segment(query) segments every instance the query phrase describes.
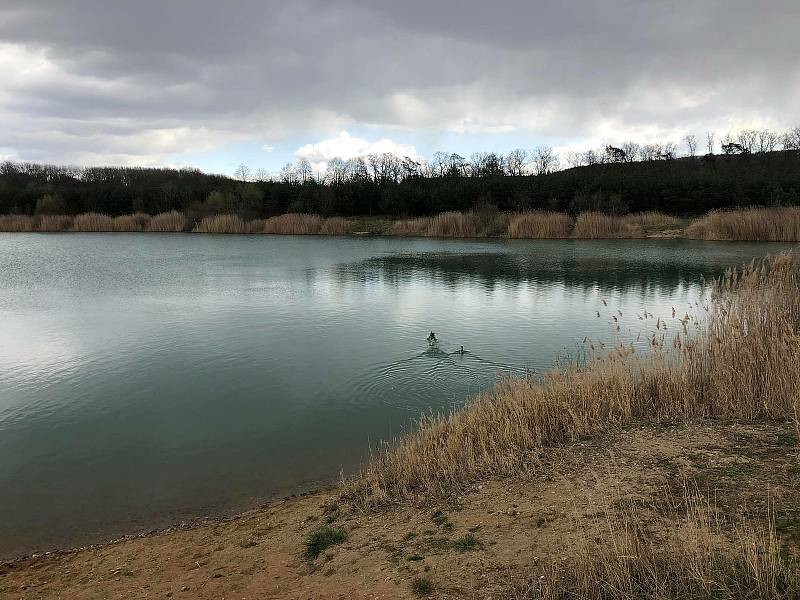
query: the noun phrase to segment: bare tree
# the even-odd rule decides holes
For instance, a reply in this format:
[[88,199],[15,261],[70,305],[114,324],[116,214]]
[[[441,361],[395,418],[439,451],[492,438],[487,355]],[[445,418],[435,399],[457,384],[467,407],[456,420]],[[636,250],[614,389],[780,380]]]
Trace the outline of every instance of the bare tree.
[[570,151],[565,154],[565,161],[568,168],[574,168],[579,167],[584,165],[584,161],[583,154],[578,152]]
[[347,178],[347,165],[344,160],[338,157],[334,157],[328,161],[325,176],[325,180],[330,184],[334,184],[334,185],[343,183]]
[[528,152],[523,149],[519,148],[511,151],[506,155],[505,162],[507,171],[510,176],[519,176],[524,175],[528,157]]
[[446,152],[437,151],[432,156],[430,163],[430,169],[434,176],[442,177],[446,173],[448,166],[449,156]]
[[311,166],[311,164],[305,156],[301,156],[301,157],[297,159],[297,164],[294,169],[297,171],[297,175],[300,179],[300,181],[304,183],[314,177],[314,170]]
[[346,162],[347,176],[350,181],[362,181],[368,179],[369,173],[367,165],[365,161],[362,157],[355,157],[350,159]]
[[756,132],[756,136],[757,152],[762,153],[771,152],[775,150],[779,141],[779,136],[775,133],[767,129],[763,129]]
[[591,149],[584,152],[582,156],[582,163],[585,165],[593,165],[601,163],[602,159],[597,151]]
[[285,183],[297,183],[298,179],[298,175],[294,165],[291,163],[287,163],[281,170],[279,174],[280,180]]
[[738,132],[736,140],[737,144],[745,151],[743,153],[751,154],[756,148],[757,137],[758,133],[754,130],[745,129]]
[[688,156],[691,157],[695,157],[697,148],[697,139],[695,135],[690,134],[685,136],[684,140],[686,144],[687,148]]
[[625,153],[625,162],[631,163],[636,161],[639,157],[641,152],[641,148],[640,144],[632,141],[628,141],[623,144],[621,148]]
[[250,168],[245,164],[243,163],[239,165],[234,173],[234,177],[239,180],[245,182],[249,181],[251,172]]
[[263,182],[270,181],[272,178],[270,171],[262,167],[257,169],[253,177],[254,181]]
[[706,135],[706,144],[707,154],[714,154],[715,144],[715,131],[709,131]]
[[536,175],[542,175],[550,173],[557,169],[558,162],[558,158],[551,147],[547,146],[538,146],[533,153],[533,159],[534,171]]

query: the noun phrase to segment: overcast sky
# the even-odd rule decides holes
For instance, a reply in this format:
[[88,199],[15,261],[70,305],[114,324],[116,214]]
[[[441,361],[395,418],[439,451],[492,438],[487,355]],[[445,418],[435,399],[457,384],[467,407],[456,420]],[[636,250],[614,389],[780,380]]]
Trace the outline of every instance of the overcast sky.
[[388,151],[427,156],[438,149],[469,153],[549,144],[562,150],[632,139],[642,142],[679,140],[687,133],[724,132],[741,127],[783,128],[800,125],[800,2],[796,0],[510,0],[405,0],[215,1],[205,0],[0,0],[0,158],[79,164],[191,165],[215,172],[232,172],[239,163],[274,170],[300,154],[319,164],[332,156]]

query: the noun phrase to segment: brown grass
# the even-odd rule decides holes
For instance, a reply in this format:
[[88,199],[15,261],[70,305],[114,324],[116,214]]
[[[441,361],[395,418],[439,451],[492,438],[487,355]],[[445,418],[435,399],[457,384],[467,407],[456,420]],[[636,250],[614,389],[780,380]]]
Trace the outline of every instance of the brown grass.
[[325,219],[320,230],[320,234],[325,235],[347,235],[353,233],[354,224],[352,221],[339,217],[333,217]]
[[35,229],[34,223],[31,217],[27,215],[0,215],[0,231],[7,232],[27,232],[34,231]]
[[540,211],[531,211],[533,212],[516,213],[511,216],[507,230],[508,238],[532,238],[553,239],[570,237],[574,224],[573,219],[568,215],[563,213]]
[[233,234],[249,233],[249,225],[242,220],[239,216],[230,214],[221,214],[203,218],[198,225],[194,228],[193,232],[206,233]]
[[531,577],[526,584],[514,587],[508,596],[517,600],[529,599],[556,600],[568,598],[586,600],[606,600],[648,598],[747,598],[774,599],[793,598],[800,594],[800,575],[783,555],[773,520],[761,525],[745,520],[729,523],[700,495],[686,494],[683,500],[683,515],[659,535],[654,533],[643,518],[648,508],[641,506],[630,506],[626,511],[607,515],[603,526],[598,529],[579,522],[581,536],[577,545],[566,549],[567,559],[545,567],[543,575]]
[[625,222],[629,224],[641,227],[678,227],[682,225],[683,221],[679,218],[656,211],[647,211],[645,212],[633,213],[622,217]]
[[388,230],[388,235],[403,236],[425,236],[430,222],[430,217],[418,217],[420,218],[403,219],[394,221]]
[[54,232],[67,231],[72,228],[73,217],[68,215],[43,215],[38,218],[38,225],[37,230],[41,232]]
[[688,230],[689,237],[710,240],[780,241],[800,241],[800,207],[786,207],[784,208],[751,208],[742,210],[722,211],[714,211],[692,223]]
[[299,213],[289,213],[269,218],[265,221],[263,232],[269,234],[298,235],[308,235],[319,234],[323,224],[323,220],[319,215]]
[[109,215],[98,213],[85,213],[75,216],[73,221],[72,230],[80,232],[105,232],[114,231],[113,219]]
[[182,213],[175,211],[170,211],[157,214],[151,217],[146,227],[146,231],[151,232],[180,232],[184,230],[186,226],[186,216]]
[[591,211],[580,213],[577,217],[573,234],[574,238],[589,239],[630,238],[644,237],[644,233],[640,224],[628,217],[610,215],[603,213]]
[[442,213],[432,217],[421,217],[394,221],[387,231],[388,235],[454,238],[467,238],[498,237],[506,235],[512,215],[507,212],[499,212],[495,210],[480,210],[464,212],[451,211]]
[[604,361],[591,361],[584,367],[551,372],[543,378],[510,378],[452,414],[424,418],[415,433],[386,445],[375,454],[357,477],[345,483],[345,495],[365,508],[397,500],[418,500],[449,495],[482,477],[514,474],[526,469],[536,452],[640,421],[684,421],[702,418],[791,419],[800,401],[800,381],[795,372],[800,360],[800,260],[792,255],[780,255],[761,264],[730,272],[716,285],[706,333],[699,337],[677,334],[672,351],[663,349],[670,344],[654,339],[652,354],[638,359],[623,347]]
[[145,230],[150,220],[150,215],[143,213],[135,213],[133,214],[119,216],[114,218],[112,224],[113,231],[120,232],[139,232]]

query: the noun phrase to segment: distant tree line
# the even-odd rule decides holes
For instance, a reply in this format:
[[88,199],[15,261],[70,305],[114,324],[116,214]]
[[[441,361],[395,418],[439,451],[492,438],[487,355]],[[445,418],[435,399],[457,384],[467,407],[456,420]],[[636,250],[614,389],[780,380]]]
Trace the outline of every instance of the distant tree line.
[[505,154],[480,152],[466,158],[454,153],[437,152],[427,161],[386,153],[348,159],[330,159],[324,173],[316,173],[305,157],[285,166],[276,176],[241,165],[233,177],[203,173],[198,170],[115,167],[68,167],[8,161],[0,164],[0,213],[50,214],[158,212],[177,210],[187,213],[191,223],[210,214],[235,213],[245,218],[262,218],[289,212],[314,212],[325,216],[383,215],[398,216],[427,215],[482,206],[506,210],[548,209],[575,213],[586,209],[616,213],[655,210],[677,215],[697,215],[712,209],[756,205],[800,205],[800,128],[780,134],[765,130],[744,130],[718,139],[709,132],[702,141],[686,135],[682,154],[675,143],[638,144],[633,142],[559,156],[550,147],[541,146],[530,152],[520,148]]

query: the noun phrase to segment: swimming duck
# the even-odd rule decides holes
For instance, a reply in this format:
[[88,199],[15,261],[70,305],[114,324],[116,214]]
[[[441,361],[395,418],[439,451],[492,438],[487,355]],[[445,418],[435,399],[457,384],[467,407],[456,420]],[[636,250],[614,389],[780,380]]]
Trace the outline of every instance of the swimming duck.
[[428,342],[430,346],[432,346],[437,343],[437,339],[434,332],[432,330],[427,338],[427,342]]

